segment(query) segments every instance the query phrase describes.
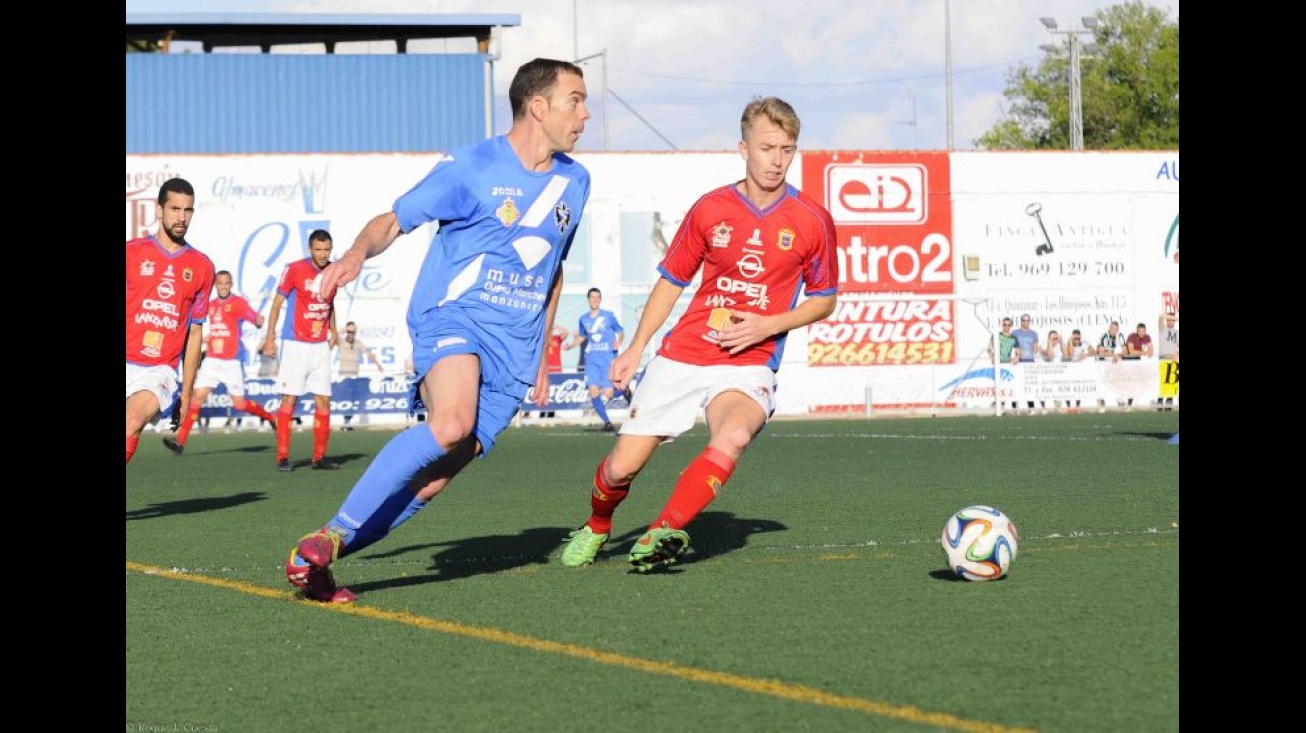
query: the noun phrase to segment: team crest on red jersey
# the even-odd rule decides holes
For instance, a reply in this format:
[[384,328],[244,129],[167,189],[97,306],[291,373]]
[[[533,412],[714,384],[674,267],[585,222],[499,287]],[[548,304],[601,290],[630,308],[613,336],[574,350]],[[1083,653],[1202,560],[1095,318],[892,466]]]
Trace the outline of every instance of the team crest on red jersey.
[[140,276],[145,277],[153,276],[155,269],[155,263],[149,260],[145,260],[140,263],[139,272]]
[[712,247],[725,247],[729,246],[733,228],[728,225],[723,221],[713,228]]
[[796,233],[788,229],[781,229],[778,234],[777,246],[779,250],[786,251],[791,250],[796,238]]
[[182,278],[184,282],[190,282],[193,278],[193,272],[191,268],[188,267],[183,269]]

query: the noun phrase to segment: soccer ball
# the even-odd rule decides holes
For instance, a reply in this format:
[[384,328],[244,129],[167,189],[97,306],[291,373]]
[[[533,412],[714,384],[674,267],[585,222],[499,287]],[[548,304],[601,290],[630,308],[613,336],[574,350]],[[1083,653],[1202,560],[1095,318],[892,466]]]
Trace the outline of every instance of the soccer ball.
[[960,510],[949,518],[942,531],[941,544],[951,570],[960,578],[975,581],[995,580],[1006,576],[1018,552],[1018,536],[1015,524],[1002,512],[990,506],[974,505]]

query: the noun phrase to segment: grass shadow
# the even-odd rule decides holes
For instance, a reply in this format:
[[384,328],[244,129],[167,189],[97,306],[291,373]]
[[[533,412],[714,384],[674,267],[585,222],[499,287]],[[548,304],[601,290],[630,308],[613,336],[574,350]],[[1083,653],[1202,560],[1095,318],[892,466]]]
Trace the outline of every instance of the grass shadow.
[[1157,439],[1155,440],[1169,441],[1176,433],[1176,431],[1154,432],[1125,431],[1120,433],[1121,435]]
[[257,501],[261,501],[267,498],[263,492],[245,492],[225,497],[210,497],[195,499],[189,499],[153,504],[143,508],[126,512],[126,521],[158,518],[166,516],[197,513],[230,508]]
[[348,586],[356,592],[403,587],[438,581],[449,581],[478,575],[502,572],[521,567],[548,563],[551,555],[560,547],[569,529],[556,527],[527,528],[517,535],[495,535],[464,538],[446,542],[403,546],[377,553],[364,552],[358,559],[380,560],[441,547],[445,548],[432,556],[429,574],[361,583],[352,583]]

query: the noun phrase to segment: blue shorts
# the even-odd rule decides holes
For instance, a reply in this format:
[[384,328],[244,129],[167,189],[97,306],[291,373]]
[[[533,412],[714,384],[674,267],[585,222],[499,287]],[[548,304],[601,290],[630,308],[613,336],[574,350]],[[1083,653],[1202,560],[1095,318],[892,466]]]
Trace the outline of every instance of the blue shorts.
[[610,379],[610,367],[615,355],[610,350],[599,350],[586,353],[585,376],[585,382],[587,386],[596,386],[602,389],[613,389],[614,386]]
[[509,375],[491,347],[484,342],[478,330],[461,323],[455,318],[442,317],[434,328],[427,331],[412,333],[415,377],[410,385],[409,396],[410,413],[425,407],[421,400],[419,387],[425,376],[440,358],[459,354],[474,354],[479,357],[481,373],[478,394],[477,416],[474,433],[482,448],[481,457],[489,454],[499,434],[508,427],[517,414],[530,386]]

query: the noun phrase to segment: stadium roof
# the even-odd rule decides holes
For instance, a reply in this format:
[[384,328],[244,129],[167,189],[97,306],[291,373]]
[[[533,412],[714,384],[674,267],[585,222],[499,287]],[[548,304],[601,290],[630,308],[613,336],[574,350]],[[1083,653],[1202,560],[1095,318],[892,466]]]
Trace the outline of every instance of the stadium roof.
[[215,47],[258,46],[265,52],[273,45],[315,43],[324,43],[328,53],[333,53],[335,43],[359,41],[396,41],[400,53],[406,52],[407,41],[415,39],[476,38],[479,53],[488,53],[492,28],[520,26],[520,14],[367,14],[338,13],[126,13],[126,45],[148,51],[156,44],[165,44],[176,41],[198,41],[206,53]]

